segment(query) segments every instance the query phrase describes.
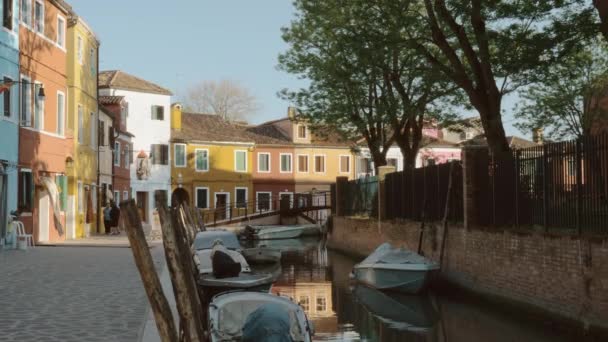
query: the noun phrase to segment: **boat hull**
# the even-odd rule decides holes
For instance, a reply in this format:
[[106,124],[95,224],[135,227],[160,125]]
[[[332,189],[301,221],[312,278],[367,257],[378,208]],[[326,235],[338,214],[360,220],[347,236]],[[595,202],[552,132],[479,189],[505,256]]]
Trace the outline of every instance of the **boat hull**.
[[385,269],[374,267],[355,267],[354,272],[355,279],[361,283],[376,289],[382,290],[395,291],[410,294],[416,294],[422,292],[425,288],[428,282],[431,270],[405,270]]
[[273,282],[275,278],[270,274],[255,274],[241,273],[239,276],[227,278],[217,279],[210,275],[203,275],[198,278],[198,286],[202,291],[206,302],[216,295],[221,293],[238,290],[269,293]]
[[241,253],[249,264],[255,264],[276,263],[281,260],[281,251],[269,248],[258,247],[256,248],[243,249]]
[[317,225],[299,225],[297,226],[248,226],[245,230],[243,236],[245,239],[260,240],[268,240],[291,239],[309,236],[317,236],[321,234],[321,228]]

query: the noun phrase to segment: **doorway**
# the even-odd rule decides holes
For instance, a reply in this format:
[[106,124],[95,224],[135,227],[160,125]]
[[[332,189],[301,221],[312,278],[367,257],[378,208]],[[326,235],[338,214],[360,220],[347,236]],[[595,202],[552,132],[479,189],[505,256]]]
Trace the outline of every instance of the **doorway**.
[[280,205],[280,209],[281,211],[286,210],[293,208],[293,193],[291,192],[281,192],[279,193]]
[[223,220],[227,218],[229,214],[230,206],[230,194],[227,192],[215,192],[215,206],[216,216],[217,220]]
[[147,222],[147,211],[148,205],[147,207],[148,199],[148,193],[146,192],[136,192],[136,202],[141,221],[143,222]]
[[182,188],[178,188],[173,191],[173,192],[171,200],[171,206],[174,208],[183,203],[189,205],[189,195],[187,191]]
[[39,204],[38,227],[38,242],[47,242],[49,239],[49,226],[50,222],[49,218],[50,214],[50,198],[48,193],[45,189],[40,192]]

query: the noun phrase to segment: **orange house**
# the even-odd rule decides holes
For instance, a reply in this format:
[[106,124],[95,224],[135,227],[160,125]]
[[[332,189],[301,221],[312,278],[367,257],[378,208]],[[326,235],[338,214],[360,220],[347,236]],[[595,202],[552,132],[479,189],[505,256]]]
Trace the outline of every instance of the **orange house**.
[[19,175],[18,208],[21,214],[19,219],[23,222],[28,232],[33,233],[35,241],[41,242],[61,240],[65,239],[65,215],[67,207],[67,189],[66,166],[72,165],[72,133],[66,130],[67,109],[66,105],[67,85],[67,65],[66,42],[67,24],[70,8],[65,2],[58,0],[27,1],[25,6],[20,6],[20,19],[21,25],[19,33],[21,82],[20,87],[20,98]]

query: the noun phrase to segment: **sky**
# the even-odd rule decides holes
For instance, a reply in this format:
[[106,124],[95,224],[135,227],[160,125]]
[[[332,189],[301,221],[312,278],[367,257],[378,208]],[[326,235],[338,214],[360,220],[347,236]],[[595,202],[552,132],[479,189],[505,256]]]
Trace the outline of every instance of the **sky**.
[[[156,0],[67,0],[74,9],[89,25],[101,40],[100,57],[100,70],[119,69],[169,89],[176,95],[175,101],[192,85],[202,81],[228,79],[236,81],[248,88],[259,101],[262,108],[248,121],[258,123],[286,116],[289,103],[277,97],[277,92],[284,88],[296,89],[306,85],[304,81],[277,69],[277,56],[288,48],[281,38],[281,28],[289,25],[294,15],[292,0],[178,0],[166,1]],[[504,119],[507,134],[523,135],[510,125],[514,122],[509,113]],[[513,100],[507,99],[504,108],[511,108]]]

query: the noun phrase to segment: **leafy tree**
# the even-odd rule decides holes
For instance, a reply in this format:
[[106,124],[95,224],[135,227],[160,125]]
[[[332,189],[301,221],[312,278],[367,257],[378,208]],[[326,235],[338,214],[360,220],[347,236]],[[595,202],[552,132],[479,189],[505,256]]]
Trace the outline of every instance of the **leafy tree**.
[[252,115],[259,109],[259,105],[256,99],[247,88],[234,81],[228,80],[220,80],[219,82],[213,81],[204,81],[190,87],[186,92],[184,103],[186,109],[208,114],[214,114],[222,116],[226,120],[242,120],[246,119]]
[[608,93],[608,58],[606,45],[598,43],[590,47],[564,59],[559,63],[554,64],[538,83],[533,84],[524,91],[522,95],[523,101],[516,113],[516,117],[522,121],[515,125],[521,130],[529,132],[534,129],[543,128],[550,139],[561,140],[565,137],[575,138],[585,136],[591,132],[593,124],[607,118],[606,107],[599,105],[599,101],[605,98]]
[[552,63],[583,46],[592,24],[586,0],[493,1],[487,0],[430,0],[412,1],[402,0],[410,2],[409,15],[420,18],[420,12],[425,14],[417,26],[410,29],[412,41],[418,51],[422,54],[449,79],[466,93],[470,103],[479,113],[490,149],[495,153],[501,153],[509,149],[501,117],[502,99],[504,95],[534,81],[537,75],[543,74]]

